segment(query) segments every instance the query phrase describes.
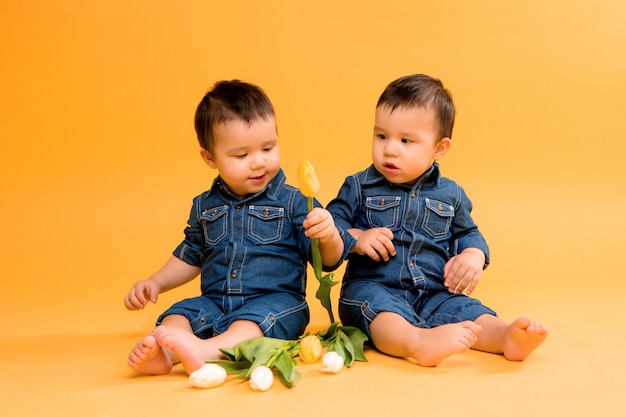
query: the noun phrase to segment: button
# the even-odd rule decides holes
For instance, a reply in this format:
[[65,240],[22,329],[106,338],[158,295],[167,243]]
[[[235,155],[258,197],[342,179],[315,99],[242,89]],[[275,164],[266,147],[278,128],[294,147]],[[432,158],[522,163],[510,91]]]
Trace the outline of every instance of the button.
[[239,210],[241,207],[241,205],[237,205],[236,207],[235,205],[235,209]]
[[264,212],[264,215],[267,216],[269,215],[269,210],[266,209]]
[[211,217],[215,217],[217,214],[216,210],[215,212],[214,210],[211,214]]
[[232,278],[235,279],[237,278],[237,273],[235,272],[234,271],[231,275]]
[[386,204],[385,200],[383,200],[385,199],[381,200],[380,204],[381,206],[385,206]]
[[414,262],[412,261],[410,261],[410,267],[413,268],[414,266]]
[[203,318],[199,318],[201,319],[199,320],[201,324],[206,324],[206,319],[205,317],[201,317]]

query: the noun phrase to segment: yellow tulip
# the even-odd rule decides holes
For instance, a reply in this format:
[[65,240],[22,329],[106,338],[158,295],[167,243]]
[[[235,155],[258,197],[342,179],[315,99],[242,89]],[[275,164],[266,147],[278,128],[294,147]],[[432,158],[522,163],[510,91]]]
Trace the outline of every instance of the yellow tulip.
[[298,170],[298,178],[300,191],[304,196],[309,197],[314,197],[318,192],[320,188],[320,184],[313,167],[309,161],[304,161],[299,165]]
[[322,353],[322,347],[320,339],[315,335],[310,335],[305,337],[301,340],[299,357],[306,363],[314,363],[321,357]]

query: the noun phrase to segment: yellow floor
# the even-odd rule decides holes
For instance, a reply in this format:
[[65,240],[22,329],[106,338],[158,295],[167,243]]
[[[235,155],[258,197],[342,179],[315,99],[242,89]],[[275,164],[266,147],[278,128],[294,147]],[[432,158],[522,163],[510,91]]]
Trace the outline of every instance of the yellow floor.
[[[33,304],[24,310],[18,296],[2,304],[3,330],[0,340],[0,416],[117,416],[140,415],[165,416],[203,416],[225,412],[241,415],[271,415],[291,413],[309,416],[324,414],[352,413],[356,415],[431,416],[465,415],[480,416],[548,416],[594,415],[600,405],[610,415],[622,415],[626,411],[621,392],[625,385],[626,363],[623,353],[625,317],[622,307],[626,285],[617,273],[620,237],[592,248],[584,244],[598,238],[597,231],[612,226],[623,236],[624,226],[606,218],[596,220],[596,228],[571,234],[571,238],[541,239],[533,244],[504,245],[494,248],[500,259],[488,269],[476,295],[507,319],[527,312],[550,327],[551,333],[546,343],[523,363],[511,363],[499,356],[473,351],[451,357],[435,368],[424,368],[367,349],[368,363],[358,363],[337,376],[318,373],[318,365],[298,365],[303,377],[296,387],[288,389],[277,383],[268,393],[251,392],[247,385],[233,380],[214,390],[193,389],[181,368],[169,375],[149,377],[135,375],[125,364],[127,354],[138,338],[151,329],[153,319],[164,306],[185,294],[181,291],[164,294],[158,304],[141,313],[124,311],[121,300],[126,288],[83,291],[69,288],[57,288],[57,293],[42,294],[38,288],[30,288]],[[103,265],[104,273],[68,270],[68,274],[81,273],[85,279],[103,279],[132,265]],[[325,326],[325,313],[312,299],[313,317],[312,328]],[[567,228],[571,218],[561,215],[562,225],[552,224],[556,235]],[[535,231],[544,228],[553,218],[527,226]],[[574,207],[576,200],[562,199],[562,207]],[[512,225],[518,235],[525,226]],[[585,210],[594,211],[602,207],[587,206]],[[496,241],[505,240],[503,236],[496,235]]]

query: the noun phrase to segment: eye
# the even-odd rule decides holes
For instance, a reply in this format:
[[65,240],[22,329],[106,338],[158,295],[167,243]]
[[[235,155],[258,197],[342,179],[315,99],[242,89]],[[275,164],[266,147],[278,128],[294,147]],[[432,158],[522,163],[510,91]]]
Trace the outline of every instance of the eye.
[[407,144],[412,142],[411,140],[406,138],[402,138],[401,141],[402,143]]
[[244,153],[245,154],[239,154],[235,155],[235,158],[240,159],[242,159],[246,157],[248,155]]
[[383,134],[376,134],[375,136],[377,139],[384,140],[386,139],[386,136]]
[[264,152],[269,152],[273,150],[274,146],[269,146],[264,148],[263,149]]

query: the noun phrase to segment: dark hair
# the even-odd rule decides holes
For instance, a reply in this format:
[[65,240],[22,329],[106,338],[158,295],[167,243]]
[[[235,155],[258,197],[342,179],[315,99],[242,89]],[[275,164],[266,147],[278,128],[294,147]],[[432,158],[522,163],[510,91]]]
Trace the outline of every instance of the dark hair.
[[447,137],[451,139],[455,116],[455,109],[451,94],[443,85],[441,81],[424,74],[415,74],[402,77],[390,83],[386,88],[380,97],[377,104],[377,108],[383,106],[390,109],[392,111],[399,107],[403,108],[414,107],[433,108],[436,114],[436,122],[440,139]]
[[266,120],[271,117],[275,117],[274,108],[269,98],[261,88],[255,85],[238,80],[218,81],[206,94],[197,106],[195,117],[195,129],[200,146],[207,150],[212,151],[214,139],[213,128],[217,124],[233,120],[240,120],[250,124],[259,119]]

